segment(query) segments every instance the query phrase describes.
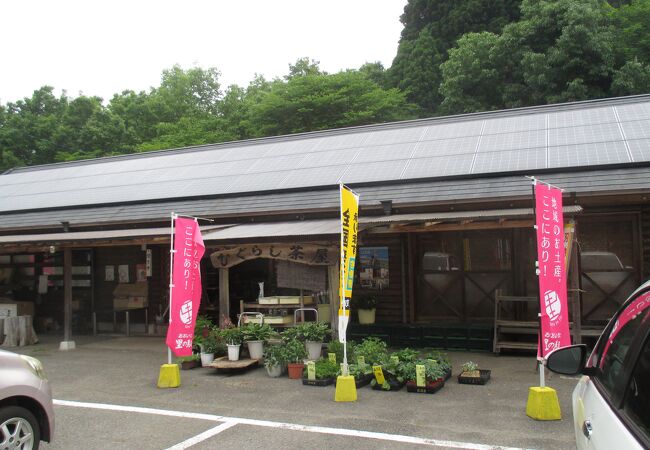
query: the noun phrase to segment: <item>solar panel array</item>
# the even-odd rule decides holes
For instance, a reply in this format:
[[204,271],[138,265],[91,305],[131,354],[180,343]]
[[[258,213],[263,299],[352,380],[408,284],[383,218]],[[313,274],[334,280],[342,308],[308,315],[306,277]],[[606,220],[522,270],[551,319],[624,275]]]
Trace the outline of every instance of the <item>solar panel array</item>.
[[460,119],[407,122],[398,125],[372,127],[201,147],[180,151],[160,152],[134,157],[100,159],[95,161],[48,166],[36,169],[22,169],[0,176],[0,212],[44,208],[177,198],[335,185],[340,182],[355,183],[531,171],[545,169],[598,166],[650,161],[650,98],[633,101],[578,105],[483,115]]

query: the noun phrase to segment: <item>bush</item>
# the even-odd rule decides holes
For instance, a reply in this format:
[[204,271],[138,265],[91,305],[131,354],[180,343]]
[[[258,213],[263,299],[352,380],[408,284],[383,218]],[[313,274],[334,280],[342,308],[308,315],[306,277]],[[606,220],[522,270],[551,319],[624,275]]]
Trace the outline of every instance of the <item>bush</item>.
[[265,367],[269,367],[280,366],[286,364],[287,360],[286,350],[284,344],[277,345],[269,345],[265,348],[264,353],[264,363]]
[[382,360],[386,359],[387,353],[387,344],[379,338],[374,337],[370,337],[362,340],[360,344],[355,345],[354,350],[355,357],[363,356],[366,364],[373,365],[380,364]]
[[267,324],[248,323],[241,328],[243,339],[245,341],[265,341],[270,338],[273,333],[272,328]]
[[242,338],[243,338],[241,329],[236,327],[227,327],[225,328],[219,329],[218,333],[225,342],[227,344],[236,345],[242,343]]
[[297,334],[297,338],[302,341],[323,342],[329,331],[329,327],[326,323],[320,322],[306,322],[294,327]]
[[288,363],[295,363],[302,362],[307,356],[307,352],[303,343],[296,339],[291,339],[286,342],[284,347],[286,359]]

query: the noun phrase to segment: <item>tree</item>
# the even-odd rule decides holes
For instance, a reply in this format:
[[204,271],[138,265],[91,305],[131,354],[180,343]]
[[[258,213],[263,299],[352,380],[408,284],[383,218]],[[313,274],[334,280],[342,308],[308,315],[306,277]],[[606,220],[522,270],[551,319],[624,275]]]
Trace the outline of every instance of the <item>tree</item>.
[[650,0],[636,0],[630,4],[624,5],[618,9],[612,9],[611,15],[616,35],[617,48],[621,50],[622,60],[627,62],[636,59],[642,63],[646,64],[650,63]]
[[409,101],[417,103],[427,115],[436,113],[442,99],[439,94],[439,88],[442,78],[440,64],[447,60],[448,52],[465,33],[486,31],[497,33],[506,25],[519,17],[519,0],[409,0],[400,19],[404,26],[402,31],[397,53],[388,74],[391,86],[397,87],[406,92]]
[[[521,7],[522,19],[506,26],[499,36],[481,40],[479,37],[467,36],[460,40],[457,51],[452,52],[448,61],[443,64],[443,79],[441,91],[444,97],[444,112],[450,113],[474,111],[596,98],[608,95],[615,69],[615,43],[608,16],[608,6],[599,0],[584,0],[579,2],[572,0],[524,0]],[[476,85],[486,88],[486,78],[497,92],[487,97],[477,98]]]

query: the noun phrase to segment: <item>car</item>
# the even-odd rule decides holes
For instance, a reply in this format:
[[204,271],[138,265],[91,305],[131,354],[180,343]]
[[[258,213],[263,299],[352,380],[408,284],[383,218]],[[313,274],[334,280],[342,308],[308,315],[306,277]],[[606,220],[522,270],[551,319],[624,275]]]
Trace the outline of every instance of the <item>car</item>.
[[550,353],[546,361],[547,368],[556,373],[568,375],[583,374],[572,394],[573,417],[577,449],[650,449],[650,280],[639,287],[623,304],[607,325],[589,356],[586,345],[575,345],[561,348]]
[[38,449],[41,441],[51,442],[54,432],[54,412],[50,385],[44,373],[42,363],[37,359],[30,356],[18,354],[0,349],[0,449]]

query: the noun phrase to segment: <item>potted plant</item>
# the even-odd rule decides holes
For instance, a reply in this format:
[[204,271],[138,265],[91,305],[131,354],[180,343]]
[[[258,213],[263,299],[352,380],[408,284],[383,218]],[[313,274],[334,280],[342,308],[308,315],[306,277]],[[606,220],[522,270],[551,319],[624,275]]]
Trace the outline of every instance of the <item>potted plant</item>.
[[261,359],[263,356],[263,352],[264,342],[272,336],[273,331],[268,324],[260,324],[251,322],[241,328],[243,339],[247,344],[251,360],[252,359]]
[[[402,375],[406,381],[407,392],[426,393],[435,393],[443,387],[445,382],[445,372],[442,366],[437,361],[426,359],[428,360],[416,360],[405,363],[402,369]],[[423,384],[418,385],[417,380],[417,366],[420,365],[424,367],[424,375]]]
[[307,355],[304,344],[296,339],[289,339],[285,344],[284,348],[286,361],[287,361],[288,374],[289,378],[295,379],[299,379],[302,377],[302,373],[304,366],[303,360]]
[[375,374],[375,378],[371,380],[371,385],[374,390],[393,391],[401,389],[405,383],[405,379],[403,373],[404,363],[400,362],[398,358],[385,358],[381,363],[381,370],[384,380],[380,383],[377,378],[377,374]]
[[417,350],[413,350],[408,347],[394,352],[390,356],[397,357],[399,361],[405,363],[414,361],[418,359],[419,353]]
[[478,364],[471,361],[462,364],[461,372],[458,376],[458,383],[463,384],[485,385],[490,378],[491,371],[479,369]]
[[304,342],[309,355],[309,359],[316,360],[321,357],[322,350],[322,346],[326,336],[329,331],[329,327],[326,323],[318,322],[305,322],[295,327],[298,338]]
[[355,384],[357,388],[359,388],[370,384],[373,377],[373,370],[371,366],[365,363],[363,364],[348,364],[348,371],[349,375],[353,376],[355,380]]
[[207,334],[202,338],[200,358],[202,366],[209,366],[213,362],[215,353],[219,344],[218,337],[214,331],[208,330]]
[[228,359],[231,361],[235,361],[239,360],[240,350],[240,346],[242,342],[242,333],[240,328],[235,327],[232,326],[219,329],[219,334],[224,341],[227,345],[228,349]]
[[359,324],[375,324],[376,300],[375,296],[371,294],[357,294],[352,297],[351,301],[352,305],[351,304],[352,309],[356,310],[358,315]]
[[447,356],[443,354],[438,351],[433,351],[427,355],[426,359],[432,360],[436,362],[441,366],[445,373],[444,379],[447,380],[451,377],[452,373],[452,368],[451,363]]
[[304,367],[302,381],[303,385],[320,386],[324,386],[332,384],[337,376],[339,371],[339,365],[326,359],[320,359],[314,363],[315,367],[315,379],[311,381],[308,377],[308,366]]
[[179,357],[175,360],[182,370],[189,370],[199,366],[200,362],[200,354],[194,354],[187,356]]
[[379,338],[373,337],[362,339],[362,342],[354,346],[354,354],[357,361],[358,361],[359,357],[363,357],[365,363],[371,366],[380,364],[387,356],[387,344]]
[[203,343],[203,339],[206,338],[214,326],[211,320],[207,317],[203,315],[198,315],[196,321],[195,325],[194,332],[193,344],[201,348]]
[[287,362],[286,352],[284,344],[278,344],[276,345],[268,345],[264,351],[264,364],[268,374],[271,377],[280,377]]

